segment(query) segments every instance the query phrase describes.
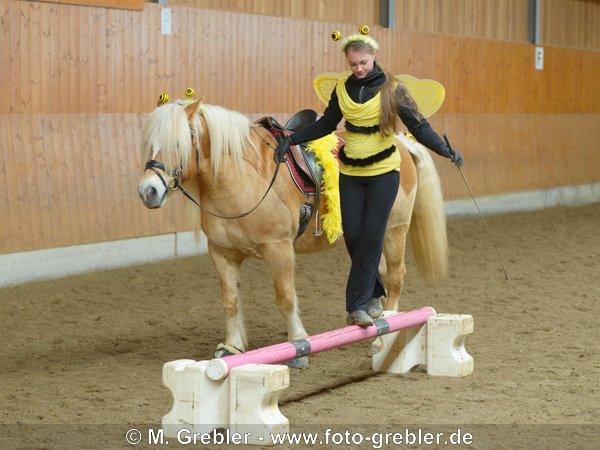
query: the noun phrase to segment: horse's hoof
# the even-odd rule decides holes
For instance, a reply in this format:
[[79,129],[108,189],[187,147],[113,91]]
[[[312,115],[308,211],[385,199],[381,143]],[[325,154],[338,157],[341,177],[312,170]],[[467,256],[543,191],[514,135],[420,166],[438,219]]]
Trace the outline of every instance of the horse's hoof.
[[221,343],[217,345],[217,349],[214,354],[215,359],[216,358],[220,358],[237,354],[243,353],[243,351],[231,345]]
[[377,337],[372,343],[370,347],[367,352],[368,356],[372,356],[379,352],[383,347],[383,341],[381,337]]
[[305,368],[309,367],[309,361],[307,356],[302,356],[304,357],[299,357],[285,363],[289,368],[297,369],[300,368]]

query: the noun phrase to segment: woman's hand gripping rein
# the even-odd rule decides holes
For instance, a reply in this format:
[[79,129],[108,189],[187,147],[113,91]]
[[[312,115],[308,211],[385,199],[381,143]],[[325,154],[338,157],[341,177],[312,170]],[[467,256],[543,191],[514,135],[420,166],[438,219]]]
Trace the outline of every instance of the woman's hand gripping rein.
[[281,163],[285,161],[285,155],[289,152],[291,144],[290,138],[287,135],[277,146],[274,151],[274,160],[277,164]]

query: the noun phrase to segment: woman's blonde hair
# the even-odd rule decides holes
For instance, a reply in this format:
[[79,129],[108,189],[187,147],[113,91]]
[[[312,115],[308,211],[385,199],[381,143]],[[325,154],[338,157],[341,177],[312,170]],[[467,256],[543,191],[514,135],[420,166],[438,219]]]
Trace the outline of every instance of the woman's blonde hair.
[[[400,131],[398,116],[399,109],[404,107],[409,109],[415,116],[419,120],[421,120],[421,115],[418,110],[418,106],[403,83],[395,78],[395,77],[377,61],[377,65],[384,74],[386,79],[379,91],[381,94],[381,108],[380,131],[385,138],[391,134],[395,134]],[[345,45],[344,52],[347,55],[350,50],[354,51],[365,52],[375,56],[376,49],[363,40],[352,40]]]

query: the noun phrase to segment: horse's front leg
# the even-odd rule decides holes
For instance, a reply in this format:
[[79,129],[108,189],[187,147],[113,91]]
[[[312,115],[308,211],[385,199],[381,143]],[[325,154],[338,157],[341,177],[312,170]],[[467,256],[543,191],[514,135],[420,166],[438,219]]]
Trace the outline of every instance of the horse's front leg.
[[[293,246],[291,242],[277,242],[261,244],[260,250],[265,260],[269,264],[272,274],[275,291],[277,305],[282,314],[286,317],[288,340],[291,341],[309,336],[306,331],[300,318],[297,298],[295,288],[295,254]],[[308,366],[308,357],[298,358],[287,364],[293,367],[304,367]]]
[[209,241],[208,246],[208,250],[215,267],[220,282],[221,290],[221,302],[225,311],[226,333],[225,343],[219,345],[215,356],[219,357],[245,350],[248,344],[239,292],[240,272],[240,267],[245,257],[241,252],[233,249],[226,249],[213,244]]

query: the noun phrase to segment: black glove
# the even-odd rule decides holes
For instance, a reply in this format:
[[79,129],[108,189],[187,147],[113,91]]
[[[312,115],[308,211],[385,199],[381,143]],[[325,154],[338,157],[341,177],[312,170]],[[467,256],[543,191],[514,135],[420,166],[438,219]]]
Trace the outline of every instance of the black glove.
[[277,146],[274,151],[274,161],[277,163],[281,163],[285,161],[285,156],[289,151],[291,144],[290,139],[287,135]]
[[449,147],[449,158],[457,167],[461,167],[464,163],[464,159],[462,155],[457,151],[451,147]]

